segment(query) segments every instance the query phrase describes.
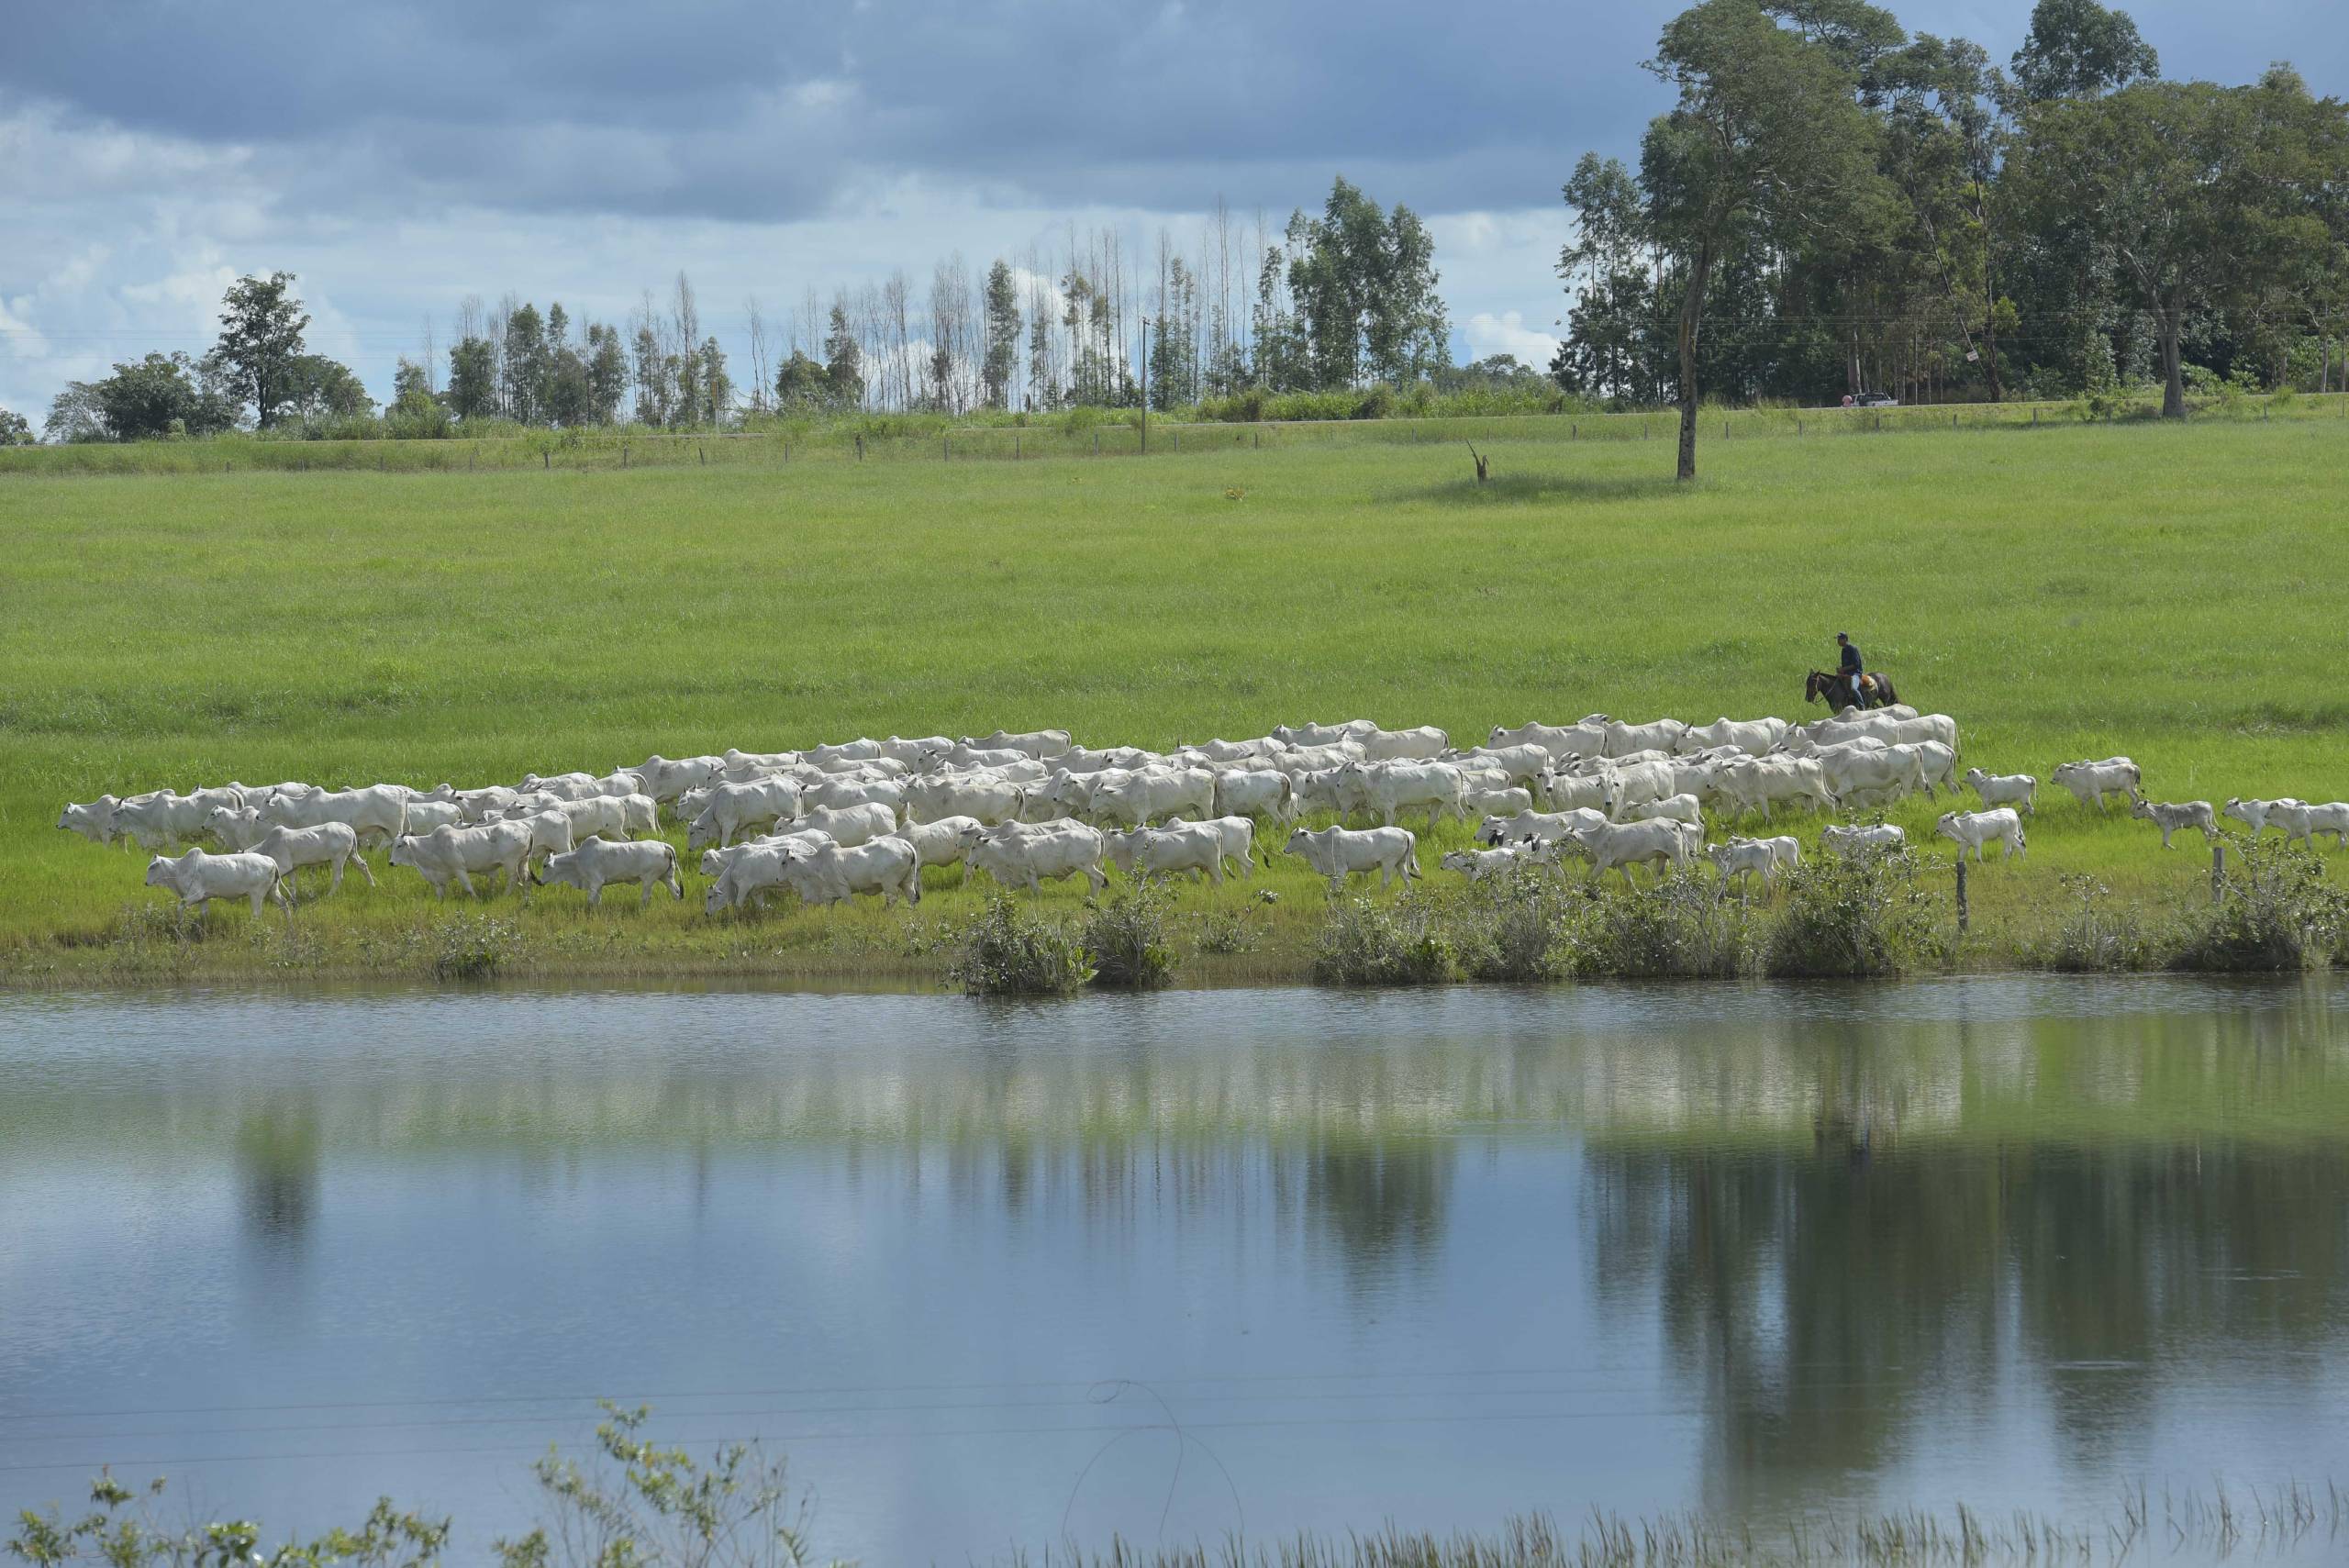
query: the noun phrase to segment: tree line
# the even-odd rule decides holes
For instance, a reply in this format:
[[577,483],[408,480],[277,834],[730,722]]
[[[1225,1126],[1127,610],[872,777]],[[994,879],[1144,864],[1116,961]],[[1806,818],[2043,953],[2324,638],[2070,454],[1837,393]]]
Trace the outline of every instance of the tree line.
[[[381,419],[384,434],[429,436],[490,421],[562,428],[632,422],[651,428],[711,428],[773,417],[857,411],[1041,412],[1084,406],[1173,408],[1247,391],[1286,393],[1415,383],[1449,369],[1448,328],[1429,230],[1407,206],[1385,208],[1341,177],[1318,213],[1297,212],[1276,231],[1257,216],[1252,234],[1220,203],[1186,246],[1164,229],[1145,259],[1115,229],[1070,230],[1057,251],[1039,246],[974,273],[959,255],[938,262],[924,292],[902,271],[823,299],[812,289],[785,319],[773,320],[755,295],[742,304],[744,359],[731,359],[705,322],[694,284],[682,271],[662,298],[648,291],[625,322],[599,322],[509,295],[492,305],[473,296],[461,303],[444,355],[429,327],[419,353],[400,356]],[[292,273],[240,279],[224,302],[221,343],[205,357],[155,353],[60,394],[45,425],[51,440],[131,439],[301,424],[337,429],[373,417],[374,405],[350,369],[304,349],[309,319],[292,292]]]
[[1703,0],[1666,24],[1649,69],[1675,91],[1675,105],[1646,128],[1637,166],[1586,153],[1563,188],[1577,228],[1558,263],[1570,297],[1568,332],[1551,370],[1567,389],[1629,405],[1680,405],[1680,474],[1693,476],[1699,398],[1830,402],[1853,395],[2001,399],[2015,392],[2105,398],[2121,383],[2159,381],[2165,415],[2181,417],[2194,383],[2349,384],[2334,353],[2349,326],[2349,114],[2280,62],[2247,86],[2168,81],[2129,16],[2089,0],[2038,0],[2026,41],[2002,70],[1973,41],[1907,34],[1891,14],[1862,0]]

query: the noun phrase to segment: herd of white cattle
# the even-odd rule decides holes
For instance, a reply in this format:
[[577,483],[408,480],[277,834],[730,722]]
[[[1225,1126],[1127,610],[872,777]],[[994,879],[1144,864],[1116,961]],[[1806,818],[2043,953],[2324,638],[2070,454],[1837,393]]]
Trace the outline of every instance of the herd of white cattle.
[[[1598,873],[1711,862],[1724,884],[1758,876],[1766,888],[1802,851],[1792,836],[1705,841],[1704,811],[1731,818],[1784,806],[1839,812],[1879,807],[1910,794],[1972,789],[1982,809],[1943,814],[1935,829],[1965,851],[2022,855],[2039,783],[2032,774],[1957,773],[1957,727],[1952,718],[1897,706],[1794,725],[1779,718],[1630,724],[1595,714],[1575,724],[1495,728],[1482,745],[1457,750],[1441,728],[1386,729],[1368,720],[1279,728],[1257,740],[1183,744],[1171,752],[1078,747],[1063,730],[847,741],[797,751],[662,758],[602,775],[575,773],[475,788],[237,784],[67,805],[57,826],[92,840],[168,851],[201,839],[220,844],[151,860],[146,880],[198,906],[216,897],[284,898],[301,867],[320,866],[332,894],[351,864],[374,886],[362,849],[387,845],[390,864],[413,868],[440,897],[502,872],[507,890],[564,884],[597,905],[604,886],[632,884],[685,896],[675,848],[660,837],[663,812],[687,826],[713,915],[787,891],[809,905],[839,904],[863,893],[918,904],[924,867],[959,865],[1010,888],[1081,876],[1097,892],[1110,866],[1135,876],[1253,876],[1259,823],[1291,828],[1284,847],[1340,891],[1351,876],[1377,872],[1381,886],[1419,876],[1416,837],[1397,817],[1480,818],[1475,849],[1444,855],[1439,866],[1473,878],[1580,857]],[[2112,795],[2159,828],[2165,848],[2181,827],[2218,833],[2210,804],[2148,802],[2136,764],[2118,757],[2058,765],[2053,781],[2100,812]],[[2251,827],[2349,843],[2349,805],[2230,799],[2223,812]],[[1847,857],[1903,843],[1900,827],[1878,823],[1822,828],[1820,848]],[[1318,831],[1296,824],[1316,814],[1337,819]]]

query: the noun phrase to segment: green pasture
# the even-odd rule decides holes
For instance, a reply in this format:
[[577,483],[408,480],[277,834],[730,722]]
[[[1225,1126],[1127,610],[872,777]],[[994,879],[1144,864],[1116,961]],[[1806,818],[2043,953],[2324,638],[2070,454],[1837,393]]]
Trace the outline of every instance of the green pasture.
[[[2341,526],[2349,420],[2285,419],[1890,432],[1866,439],[1707,440],[1698,486],[1673,485],[1668,442],[1572,439],[1557,419],[1486,443],[1495,482],[1479,487],[1458,447],[1427,443],[1154,445],[1146,462],[708,463],[431,471],[0,473],[0,964],[23,978],[117,962],[128,909],[162,900],[140,883],[145,856],[96,848],[52,828],[64,800],[236,780],[477,784],[725,748],[772,749],[851,737],[1063,726],[1092,745],[1246,736],[1304,718],[1442,724],[1463,743],[1526,718],[1801,716],[1801,677],[1847,628],[1914,705],[1958,718],[1964,762],[2042,775],[2066,758],[2131,754],[2157,799],[2349,795],[2349,541]],[[864,908],[710,922],[690,871],[687,901],[640,915],[625,893],[591,916],[569,889],[495,901],[550,969],[922,973],[938,932],[978,904],[938,872],[918,917]],[[2062,905],[2059,873],[2087,872],[2148,906],[2194,898],[2210,862],[2197,840],[2164,855],[2150,825],[2087,812],[2048,786],[2025,862],[1976,875],[1971,962],[2007,962]],[[440,916],[418,881],[375,855],[378,879],[298,915],[298,939],[243,940],[243,909],[216,911],[197,966],[368,967],[395,962]],[[1192,973],[1293,974],[1323,895],[1300,864],[1279,859],[1254,884],[1180,895],[1181,911],[1249,910],[1257,949]],[[1890,813],[1921,841],[1940,808],[1919,800]],[[1420,851],[1425,871],[1466,831],[1449,825]],[[1043,903],[1074,909],[1082,886],[1061,884]]]

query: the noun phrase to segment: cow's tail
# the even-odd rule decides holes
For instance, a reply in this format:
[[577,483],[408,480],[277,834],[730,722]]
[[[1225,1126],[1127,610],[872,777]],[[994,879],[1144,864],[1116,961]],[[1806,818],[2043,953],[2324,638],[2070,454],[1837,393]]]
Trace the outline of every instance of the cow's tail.
[[1423,876],[1416,858],[1416,844],[1414,841],[1407,850],[1404,864],[1408,877],[1420,880]]

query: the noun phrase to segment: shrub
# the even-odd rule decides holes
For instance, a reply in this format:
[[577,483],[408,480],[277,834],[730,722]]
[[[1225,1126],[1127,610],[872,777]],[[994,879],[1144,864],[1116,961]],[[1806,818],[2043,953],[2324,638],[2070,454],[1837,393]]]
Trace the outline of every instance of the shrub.
[[1363,896],[1331,903],[1317,940],[1313,971],[1316,980],[1331,985],[1380,986],[1442,984],[1456,977],[1455,957],[1435,899],[1413,891],[1390,906],[1382,906]]
[[1461,969],[1475,980],[1529,982],[1553,979],[1564,969],[1558,949],[1581,897],[1553,876],[1535,869],[1524,868],[1468,885],[1453,912],[1458,932],[1454,943]]
[[2110,887],[2090,876],[2065,873],[2057,879],[2066,892],[2078,900],[2078,906],[2065,917],[2050,944],[2038,956],[2047,968],[2068,973],[2105,973],[2140,970],[2153,966],[2154,945],[2137,913],[2128,908],[2108,909],[2102,902],[2111,895]]
[[1069,995],[1083,988],[1094,976],[1079,943],[1061,927],[1034,918],[1021,911],[1008,895],[999,895],[966,930],[961,951],[950,970],[950,978],[971,995]]
[[521,932],[514,923],[493,916],[459,913],[433,933],[429,968],[435,979],[446,983],[493,979],[520,954]]
[[1197,946],[1198,951],[1219,955],[1237,955],[1253,951],[1258,944],[1258,929],[1244,911],[1209,910],[1198,917]]
[[1912,851],[1903,848],[1845,858],[1822,854],[1794,867],[1782,881],[1786,901],[1765,946],[1765,970],[1773,976],[1859,976],[1896,974],[1916,967],[1933,954],[1934,942],[1929,896],[1916,880],[1918,862]]
[[1561,944],[1559,965],[1568,973],[1588,976],[1641,977],[1731,976],[1752,968],[1752,940],[1742,910],[1720,898],[1719,887],[1698,872],[1671,874],[1654,887],[1622,889],[1597,884],[1586,884],[1586,905]]
[[2245,842],[2236,849],[2223,880],[2221,902],[2188,918],[2183,940],[2170,961],[2176,968],[2220,971],[2276,971],[2323,966],[2349,929],[2349,895],[2324,881],[2322,862],[2312,851],[2277,840]]
[[1167,984],[1177,962],[1167,931],[1167,893],[1150,883],[1130,883],[1103,903],[1097,903],[1083,928],[1081,940],[1085,956],[1094,970],[1093,984],[1106,987],[1138,989],[1153,988]]

